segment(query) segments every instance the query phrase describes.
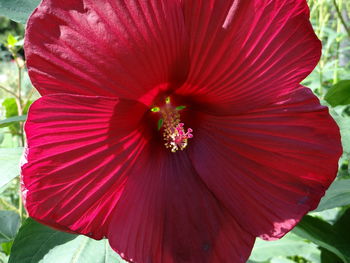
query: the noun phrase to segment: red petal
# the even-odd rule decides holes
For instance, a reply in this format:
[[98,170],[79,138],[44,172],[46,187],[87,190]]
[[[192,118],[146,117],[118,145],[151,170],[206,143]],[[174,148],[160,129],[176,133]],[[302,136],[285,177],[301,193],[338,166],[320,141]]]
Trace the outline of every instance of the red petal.
[[28,141],[26,156],[27,161],[22,167],[23,193],[29,215],[44,223],[59,229],[85,234],[98,239],[102,238],[106,233],[110,220],[110,216],[118,201],[126,183],[128,171],[135,162],[145,142],[142,134],[136,129],[144,111],[144,106],[136,102],[98,97],[76,96],[60,94],[45,96],[39,99],[31,106],[25,128]]
[[111,246],[126,259],[135,262],[169,263],[190,262],[196,263],[215,262],[246,262],[255,239],[240,227],[208,190],[196,173],[193,169],[192,165],[185,152],[172,153],[163,149],[147,148],[141,154],[131,173],[123,194],[117,206],[115,214],[111,222],[108,236]]
[[202,127],[194,132],[195,136],[190,147],[192,160],[195,168],[213,193],[223,203],[242,226],[252,234],[267,239],[280,238],[298,222],[304,214],[316,207],[321,197],[336,175],[338,167],[338,161],[342,151],[341,147],[339,129],[329,114],[327,108],[320,105],[318,100],[309,89],[300,88],[288,99],[281,101],[263,109],[256,110],[242,115],[221,117],[205,115],[202,120]]
[[179,95],[189,95],[195,97],[202,97],[201,100],[215,106],[216,110],[220,110],[227,113],[243,112],[275,101],[276,96],[287,94],[302,80],[311,72],[318,62],[321,52],[321,45],[314,33],[309,21],[309,10],[305,0],[279,0],[275,1],[257,0],[246,1],[242,0],[229,0],[225,1],[211,0],[183,0],[184,8],[185,24],[189,32],[190,40],[190,59],[191,63],[187,84],[177,91]]
[[128,98],[137,98],[148,92],[157,85],[164,83],[182,81],[187,72],[186,62],[183,51],[185,47],[184,42],[185,36],[182,10],[177,1],[169,0],[165,1],[151,0],[147,1],[83,0],[44,0],[29,19],[27,26],[25,48],[30,77],[33,83],[39,90],[41,94],[58,93],[68,93],[90,95],[113,96]]

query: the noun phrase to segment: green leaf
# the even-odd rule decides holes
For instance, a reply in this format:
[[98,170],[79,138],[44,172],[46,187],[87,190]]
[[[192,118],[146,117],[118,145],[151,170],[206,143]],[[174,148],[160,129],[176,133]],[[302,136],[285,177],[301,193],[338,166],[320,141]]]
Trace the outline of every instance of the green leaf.
[[349,205],[350,203],[350,179],[340,179],[335,181],[334,181],[327,191],[326,192],[325,196],[322,198],[320,203],[315,211],[321,211],[341,206]]
[[278,261],[281,257],[294,256],[298,255],[302,256],[307,259],[316,257],[321,255],[316,245],[307,242],[303,239],[299,237],[292,233],[290,233],[281,239],[276,241],[265,241],[258,238],[255,243],[252,253],[249,260],[258,262],[262,262],[269,261],[278,256]]
[[9,34],[7,38],[7,46],[10,47],[14,47],[18,41],[12,34]]
[[29,217],[19,231],[13,244],[10,256],[9,263],[60,263],[64,262],[85,263],[118,263],[125,262],[110,247],[107,240],[96,241],[85,236],[80,236],[57,231],[48,227],[38,223]]
[[11,211],[0,211],[0,243],[4,242],[8,242],[14,239],[15,236],[19,228],[20,224],[20,219],[19,215],[15,212]]
[[344,232],[339,232],[331,226],[332,225],[318,218],[310,216],[305,216],[299,224],[294,228],[293,232],[303,238],[307,239],[321,247],[326,249],[330,251],[339,257],[345,263],[350,263],[350,248],[349,243],[344,236]]
[[14,123],[21,122],[25,121],[27,119],[27,115],[23,115],[21,116],[17,116],[8,118],[4,120],[0,120],[0,128],[6,127]]
[[[9,241],[9,242],[2,243],[1,245],[2,247],[2,251],[7,255],[9,255],[12,247],[13,241]],[[18,227],[19,229],[19,226]]]
[[15,21],[20,23],[25,24],[29,16],[36,7],[40,2],[40,0],[0,0],[0,15],[5,16]]
[[[8,98],[4,100],[2,104],[6,111],[6,113],[5,115],[7,119],[10,118],[19,116],[18,115],[18,110],[16,100],[13,98]],[[7,122],[6,120],[0,121],[0,128],[5,127],[9,127],[9,129],[12,135],[14,135],[18,134],[20,130],[20,126],[18,122],[19,121],[11,121]],[[1,123],[2,121],[3,123],[2,125]]]
[[338,114],[335,110],[330,108],[330,110],[329,111],[332,116],[338,125],[340,130],[341,136],[342,145],[344,153],[350,158],[350,118],[348,117],[344,117]]
[[7,263],[8,261],[8,256],[6,256],[6,254],[0,252],[0,263]]
[[350,104],[350,80],[342,80],[329,89],[325,97],[325,99],[330,105],[334,107],[340,105],[346,105]]
[[0,148],[0,188],[8,183],[14,178],[19,175],[20,171],[20,166],[19,162],[23,151],[23,148],[19,147],[20,148]]
[[[349,236],[350,230],[350,208],[348,208],[340,217],[333,226],[333,230],[339,235],[342,235],[345,240],[345,241],[342,245],[344,249],[349,250],[350,248],[349,243],[350,245],[350,234]],[[322,262],[331,263],[337,263],[341,262],[341,261],[338,256],[337,256],[333,253],[323,248],[321,254]],[[345,235],[343,234],[346,233]]]
[[18,115],[18,111],[17,104],[15,98],[8,98],[4,100],[2,104],[6,111],[6,118],[13,117]]
[[285,258],[279,257],[275,257],[277,258],[273,258],[270,262],[271,263],[295,263],[295,261]]
[[[8,98],[4,100],[2,104],[6,111],[6,115],[5,113],[6,118],[9,118],[18,116],[18,111],[16,101],[14,98]],[[15,122],[9,123],[7,126],[6,121],[4,121],[4,125],[0,127],[8,127],[12,135],[18,134],[20,129],[20,127],[19,123]]]
[[30,100],[25,104],[27,105],[24,105],[23,112],[25,115],[28,113],[29,108],[33,102],[34,101]]
[[23,47],[24,43],[24,39],[20,39],[19,41],[18,39],[15,45],[17,47]]
[[323,248],[319,249],[321,250],[321,262],[328,263],[338,263],[342,262],[340,258],[333,253],[328,250],[327,250]]

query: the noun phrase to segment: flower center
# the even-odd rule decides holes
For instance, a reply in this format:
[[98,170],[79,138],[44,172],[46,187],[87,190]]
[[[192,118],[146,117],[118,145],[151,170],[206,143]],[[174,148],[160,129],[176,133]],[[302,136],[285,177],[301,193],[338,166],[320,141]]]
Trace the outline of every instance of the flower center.
[[165,103],[163,107],[155,107],[151,109],[152,112],[156,112],[160,113],[161,117],[158,122],[158,130],[161,130],[163,127],[163,137],[165,141],[165,147],[171,150],[171,152],[176,152],[176,151],[185,149],[188,144],[188,139],[193,138],[192,129],[188,128],[186,132],[184,125],[180,120],[180,113],[178,113],[186,107],[184,106],[180,106],[176,107],[172,106],[170,102],[170,98],[169,97],[165,99]]

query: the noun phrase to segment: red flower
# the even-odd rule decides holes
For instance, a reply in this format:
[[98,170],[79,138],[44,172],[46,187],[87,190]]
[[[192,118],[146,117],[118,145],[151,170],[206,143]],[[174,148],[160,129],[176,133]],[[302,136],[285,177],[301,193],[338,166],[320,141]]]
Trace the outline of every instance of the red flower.
[[268,240],[282,237],[310,210],[314,209],[336,175],[338,158],[342,152],[338,127],[311,91],[298,84],[313,70],[319,59],[321,46],[309,22],[309,11],[305,0],[66,0],[44,0],[28,21],[25,48],[31,81],[43,96],[31,107],[26,125],[28,141],[27,162],[22,168],[23,190],[29,215],[43,223],[62,230],[84,234],[96,239],[107,237],[113,249],[129,260],[142,263],[217,262],[245,262],[249,255],[256,235]]

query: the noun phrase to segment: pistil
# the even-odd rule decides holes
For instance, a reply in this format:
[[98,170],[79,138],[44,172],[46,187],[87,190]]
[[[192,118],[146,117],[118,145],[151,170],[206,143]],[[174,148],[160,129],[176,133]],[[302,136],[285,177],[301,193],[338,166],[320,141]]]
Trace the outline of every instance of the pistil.
[[180,120],[180,113],[178,113],[186,107],[184,106],[180,106],[176,107],[172,106],[170,102],[170,98],[169,97],[165,99],[166,104],[162,107],[155,107],[150,110],[153,112],[160,112],[161,118],[158,123],[158,129],[163,128],[163,137],[165,141],[165,147],[171,150],[171,152],[176,152],[179,150],[184,150],[188,144],[188,139],[193,138],[192,129],[188,128],[186,132],[184,125]]

